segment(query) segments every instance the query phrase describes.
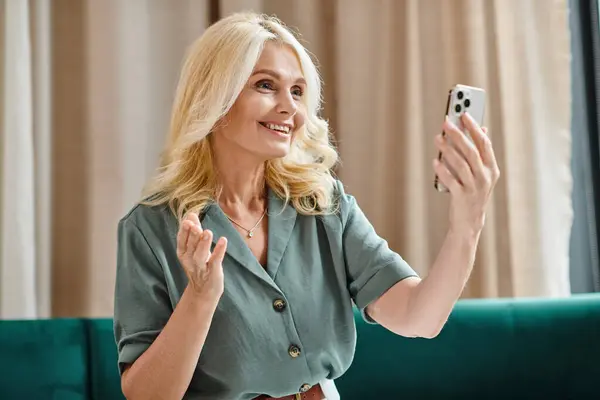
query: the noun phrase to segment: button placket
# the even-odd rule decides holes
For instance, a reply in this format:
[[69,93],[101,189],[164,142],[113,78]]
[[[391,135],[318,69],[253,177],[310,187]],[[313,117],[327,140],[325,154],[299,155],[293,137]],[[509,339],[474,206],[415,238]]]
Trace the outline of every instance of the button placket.
[[[284,319],[287,321],[288,318],[292,318],[291,323],[287,328],[293,328],[289,330],[290,336],[290,344],[288,348],[288,354],[292,359],[296,359],[302,356],[303,352],[299,344],[296,344],[299,339],[298,333],[294,328],[295,324],[291,312],[284,314],[282,313],[287,310],[289,305],[286,299],[282,296],[280,297],[274,297],[271,304],[275,312],[279,313],[283,316],[287,315]],[[312,386],[308,383],[304,383],[299,387],[297,395],[299,399],[300,394],[305,392],[309,390]],[[308,370],[307,371],[310,375],[310,370],[307,365]]]

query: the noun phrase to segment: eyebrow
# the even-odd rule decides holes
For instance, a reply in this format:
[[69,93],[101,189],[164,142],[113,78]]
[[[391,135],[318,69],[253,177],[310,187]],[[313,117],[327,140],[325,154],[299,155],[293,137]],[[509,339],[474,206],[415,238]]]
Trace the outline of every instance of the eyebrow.
[[[282,79],[280,74],[275,71],[268,69],[260,69],[255,71],[254,70],[253,76],[259,74],[266,74],[271,76],[278,80]],[[300,83],[306,85],[306,80],[302,77],[300,77],[296,79],[296,83]]]

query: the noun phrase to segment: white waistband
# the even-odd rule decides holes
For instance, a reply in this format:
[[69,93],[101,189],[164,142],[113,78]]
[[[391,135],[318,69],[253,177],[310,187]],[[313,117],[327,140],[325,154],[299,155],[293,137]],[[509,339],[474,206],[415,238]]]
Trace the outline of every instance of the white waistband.
[[334,381],[329,379],[324,379],[318,383],[320,384],[320,385],[326,400],[340,400],[340,395],[338,391]]

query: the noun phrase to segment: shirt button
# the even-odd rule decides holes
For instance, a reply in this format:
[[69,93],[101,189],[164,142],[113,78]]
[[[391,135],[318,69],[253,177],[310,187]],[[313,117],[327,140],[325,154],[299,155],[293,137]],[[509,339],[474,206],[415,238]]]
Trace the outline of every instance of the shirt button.
[[291,345],[288,351],[290,356],[294,358],[298,357],[301,353],[301,351],[299,347],[295,345]]
[[286,303],[284,300],[280,299],[276,299],[273,303],[273,308],[278,312],[282,312],[286,307]]
[[306,383],[302,385],[299,390],[302,393],[304,393],[308,391],[311,387],[311,385],[310,385]]

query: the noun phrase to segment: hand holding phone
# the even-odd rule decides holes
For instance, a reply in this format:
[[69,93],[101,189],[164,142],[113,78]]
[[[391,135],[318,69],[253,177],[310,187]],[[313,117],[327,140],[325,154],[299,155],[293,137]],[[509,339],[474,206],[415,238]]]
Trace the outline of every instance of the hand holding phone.
[[[471,141],[473,141],[468,131],[463,124],[461,118],[464,113],[468,112],[478,125],[482,126],[485,112],[486,95],[485,91],[480,88],[465,85],[457,84],[449,91],[446,109],[446,116],[448,120],[458,127]],[[435,189],[441,192],[448,192],[448,188],[445,187],[436,174],[434,182]],[[441,152],[438,152],[438,160],[446,164],[446,165],[456,177],[456,171],[452,170],[451,166],[446,163]]]
[[478,234],[483,228],[487,206],[491,197],[492,192],[499,178],[500,173],[493,146],[487,134],[486,128],[481,126],[485,101],[485,94],[482,89],[475,88],[462,85],[458,85],[450,91],[443,133],[436,136],[435,142],[440,154],[434,159],[433,166],[436,174],[435,185],[438,190],[450,192],[449,229],[453,232],[463,232],[469,235]]

